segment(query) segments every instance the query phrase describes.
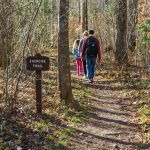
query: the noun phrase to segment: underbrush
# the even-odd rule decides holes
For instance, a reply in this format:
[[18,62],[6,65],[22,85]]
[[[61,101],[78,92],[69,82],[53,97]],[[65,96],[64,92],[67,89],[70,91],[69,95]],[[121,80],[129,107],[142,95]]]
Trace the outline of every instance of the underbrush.
[[57,57],[54,52],[50,56],[51,65],[49,71],[43,73],[42,78],[42,105],[43,111],[42,115],[37,115],[35,105],[36,107],[35,96],[35,80],[34,75],[28,80],[22,80],[20,84],[18,98],[12,108],[10,103],[4,99],[0,104],[0,120],[1,124],[0,129],[0,149],[5,150],[28,149],[35,149],[48,150],[50,149],[55,150],[59,150],[66,149],[68,142],[73,134],[75,133],[77,124],[87,119],[87,111],[88,105],[87,100],[89,100],[89,96],[90,92],[86,87],[82,87],[78,81],[78,79],[72,76],[72,83],[74,99],[78,102],[79,106],[78,111],[74,108],[69,108],[64,105],[59,98],[59,94],[57,84]]

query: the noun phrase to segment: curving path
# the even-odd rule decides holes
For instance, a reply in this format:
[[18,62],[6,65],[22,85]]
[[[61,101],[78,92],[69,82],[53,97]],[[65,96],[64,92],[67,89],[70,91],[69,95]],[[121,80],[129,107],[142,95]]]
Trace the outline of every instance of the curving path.
[[[125,94],[121,94],[121,92],[125,87],[120,86],[116,86],[118,81],[114,80],[109,80],[98,79],[97,77],[96,82],[95,82],[91,85],[89,85],[84,82],[82,83],[84,84],[90,88],[93,94],[92,97],[91,102],[91,106],[88,112],[89,117],[88,121],[79,125],[76,129],[77,130],[76,134],[72,137],[71,142],[68,147],[69,150],[139,150],[137,146],[137,144],[141,141],[140,134],[138,129],[138,125],[134,123],[134,116],[136,111],[135,108],[133,108],[131,100],[130,100],[123,95]],[[147,146],[146,150],[150,149],[149,145]]]

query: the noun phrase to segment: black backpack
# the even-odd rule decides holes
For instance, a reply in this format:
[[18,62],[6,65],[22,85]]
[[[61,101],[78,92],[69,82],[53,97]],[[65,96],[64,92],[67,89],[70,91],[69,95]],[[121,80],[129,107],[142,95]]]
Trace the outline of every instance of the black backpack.
[[90,57],[94,56],[97,56],[98,52],[98,49],[96,45],[97,41],[97,39],[95,38],[91,38],[90,39],[89,38],[87,42],[86,55],[88,56],[92,56]]

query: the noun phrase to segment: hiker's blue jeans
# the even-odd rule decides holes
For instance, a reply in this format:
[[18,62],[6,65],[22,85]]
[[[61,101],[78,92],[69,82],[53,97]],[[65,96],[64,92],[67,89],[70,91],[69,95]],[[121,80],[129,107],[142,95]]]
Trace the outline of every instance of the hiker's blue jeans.
[[96,57],[92,56],[94,57],[86,57],[86,65],[87,71],[87,75],[89,79],[93,79],[94,75],[94,70],[96,63]]

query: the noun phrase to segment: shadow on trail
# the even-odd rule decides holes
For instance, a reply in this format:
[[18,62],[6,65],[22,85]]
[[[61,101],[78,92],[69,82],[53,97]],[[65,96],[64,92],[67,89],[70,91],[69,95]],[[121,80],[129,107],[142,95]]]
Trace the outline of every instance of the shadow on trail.
[[150,89],[150,87],[145,87],[141,86],[140,88],[140,86],[136,87],[127,83],[124,85],[120,85],[116,86],[110,85],[112,84],[120,82],[125,83],[124,80],[112,80],[104,81],[106,80],[100,81],[94,81],[93,84],[89,84],[88,81],[84,80],[83,82],[83,79],[75,79],[73,80],[82,86],[85,86],[93,89],[106,90],[116,91],[129,90],[137,90]]
[[107,85],[102,85],[102,83],[95,83],[97,84],[93,83],[95,84],[89,85],[87,86],[90,87],[94,89],[107,90],[115,91],[130,90],[139,90],[137,91],[145,89],[150,89],[150,88],[137,87],[135,88],[134,86],[126,85],[127,86],[121,85],[123,86],[118,86],[114,87],[110,85],[106,86]]
[[80,135],[82,132],[83,136],[87,137],[88,136],[92,136],[93,138],[97,138],[97,139],[109,142],[122,144],[126,145],[130,145],[134,146],[138,143],[124,141],[112,138],[105,137],[93,134],[85,132],[80,130],[76,130]]
[[[93,97],[93,101],[94,101],[98,104],[106,104],[115,105],[119,103],[119,102],[116,97],[115,100],[114,98],[105,96],[101,96],[95,95],[95,97]],[[113,99],[114,101],[109,101],[109,99]]]
[[135,127],[139,125],[132,123],[130,123],[125,121],[114,119],[110,119],[98,116],[98,115],[92,112],[91,111],[89,115],[91,115],[89,116],[98,120],[99,120],[111,123],[113,123],[125,126],[130,126]]
[[[107,142],[115,143],[125,145],[137,147],[137,145],[140,143],[136,142],[130,142],[117,139],[113,138],[105,137],[93,134],[85,132],[80,130],[76,130],[78,134],[83,134],[81,135],[85,137],[92,136],[94,138]],[[147,144],[146,143],[143,149],[147,149],[150,148],[150,143]]]
[[131,116],[127,113],[117,112],[106,110],[107,109],[97,108],[92,106],[91,109],[93,112],[95,110],[99,112],[100,114],[102,112],[108,114],[118,115],[123,116],[121,115]]

